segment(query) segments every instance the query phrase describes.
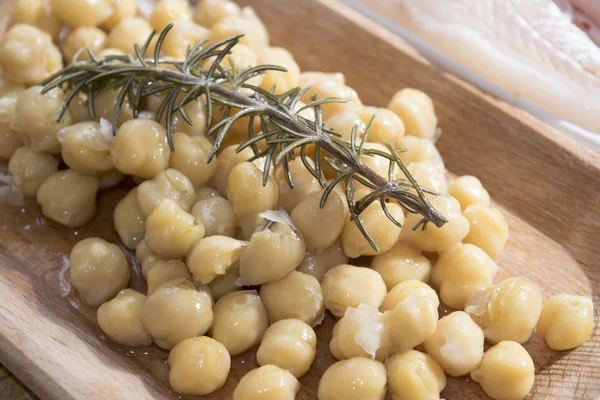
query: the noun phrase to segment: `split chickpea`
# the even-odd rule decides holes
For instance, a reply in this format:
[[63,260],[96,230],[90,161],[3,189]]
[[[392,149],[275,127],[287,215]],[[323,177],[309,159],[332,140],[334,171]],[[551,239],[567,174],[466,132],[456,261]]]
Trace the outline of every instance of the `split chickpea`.
[[385,366],[380,362],[375,360],[359,357],[336,362],[327,369],[323,374],[319,383],[317,395],[318,400],[347,400],[384,399],[387,389],[387,375]]
[[186,260],[190,270],[194,276],[194,279],[204,284],[210,283],[218,277],[226,274],[228,270],[236,265],[247,245],[247,242],[224,236],[211,236],[200,240],[195,244],[188,254]]
[[151,337],[146,331],[141,321],[141,311],[146,299],[146,296],[132,289],[123,289],[111,300],[102,304],[97,311],[97,316],[98,324],[102,331],[112,340],[123,345],[134,347],[149,345],[152,343]]
[[266,365],[250,371],[242,377],[233,393],[232,400],[294,400],[300,389],[300,384],[294,375],[274,365]]
[[174,200],[182,210],[189,212],[196,199],[196,192],[190,180],[185,175],[178,171],[173,169],[168,169],[159,173],[152,179],[141,183],[138,187],[138,201],[142,215],[148,217],[162,200],[167,199]]

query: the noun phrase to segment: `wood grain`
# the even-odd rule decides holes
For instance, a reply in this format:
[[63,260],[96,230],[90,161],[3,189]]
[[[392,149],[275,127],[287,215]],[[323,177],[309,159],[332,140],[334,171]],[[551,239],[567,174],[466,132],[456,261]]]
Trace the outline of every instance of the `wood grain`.
[[[439,146],[448,168],[458,174],[474,174],[481,179],[507,217],[512,235],[499,261],[499,280],[511,275],[527,276],[539,282],[545,296],[563,292],[593,296],[596,308],[600,299],[598,291],[600,280],[596,246],[600,239],[600,161],[598,156],[530,116],[483,94],[471,86],[434,68],[401,40],[337,1],[313,0],[292,3],[263,0],[242,0],[242,4],[253,5],[269,30],[273,44],[286,47],[294,54],[303,70],[342,71],[367,105],[385,106],[396,89],[409,86],[418,88],[433,96],[443,133]],[[99,213],[91,223],[76,232],[55,225],[42,218],[38,208],[32,201],[21,208],[0,206],[0,360],[40,397],[46,399],[176,399],[168,385],[167,353],[154,347],[133,350],[110,342],[104,338],[95,323],[94,311],[79,307],[63,274],[69,264],[66,256],[75,242],[85,237],[100,235],[110,240],[118,240],[112,229],[112,209],[127,187],[99,194]],[[600,396],[600,329],[596,318],[592,339],[578,349],[568,352],[552,352],[537,335],[525,345],[534,359],[537,375],[532,397],[536,399],[594,399]],[[302,387],[297,399],[315,399],[319,377],[333,361],[328,349],[333,319],[329,316],[318,329],[318,355],[311,372],[301,379]],[[242,375],[255,366],[253,351],[234,358],[230,376],[223,390],[205,398],[227,400]],[[450,379],[442,395],[447,399],[485,399],[479,386],[465,379]]]

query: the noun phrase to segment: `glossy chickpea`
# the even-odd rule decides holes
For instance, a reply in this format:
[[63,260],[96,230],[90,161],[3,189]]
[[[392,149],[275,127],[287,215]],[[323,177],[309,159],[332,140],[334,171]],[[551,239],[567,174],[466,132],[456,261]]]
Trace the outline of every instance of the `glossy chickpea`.
[[155,176],[154,179],[143,182],[138,187],[138,201],[142,215],[148,217],[159,203],[165,199],[171,199],[175,201],[183,211],[189,212],[196,199],[196,192],[191,182],[185,175],[178,171],[173,169],[168,169]]
[[361,140],[364,135],[368,121],[364,122],[357,110],[359,109],[352,109],[341,113],[335,114],[326,120],[325,125],[327,128],[332,130],[336,133],[340,135],[341,139],[349,143],[351,138],[351,133],[356,125],[356,137],[357,141]]
[[534,366],[532,358],[521,345],[515,342],[507,341],[502,341],[485,352],[481,363],[477,369],[471,373],[472,379],[480,384],[486,394],[495,400],[519,400],[524,398],[531,391],[534,381]]
[[169,166],[181,172],[189,178],[193,185],[197,188],[206,184],[215,173],[217,166],[217,161],[216,157],[209,163],[207,163],[208,155],[212,149],[212,145],[209,140],[203,137],[191,137],[183,133],[177,133],[173,135],[175,151],[170,155]]
[[77,243],[73,248],[70,254],[70,262],[69,277],[71,282],[85,303],[92,306],[99,305],[111,299],[121,290],[127,287],[130,276],[130,269],[126,259],[119,247],[99,238],[88,238]]
[[377,255],[372,259],[370,267],[381,275],[389,291],[398,284],[408,280],[418,280],[426,283],[429,281],[431,272],[431,262],[427,257],[423,256],[420,250],[410,243],[400,242],[387,252]]
[[482,359],[484,350],[484,337],[483,332],[467,313],[460,311],[455,311],[443,317],[438,321],[436,329],[431,337],[424,342],[425,351],[437,361],[445,372],[450,375],[456,377],[465,375],[474,370],[480,363]]
[[256,232],[251,237],[247,247],[240,257],[240,276],[244,283],[248,285],[256,285],[278,281],[292,271],[301,263],[306,251],[304,240],[293,228],[287,225],[279,223],[275,223],[271,228]]
[[465,175],[452,180],[451,180],[448,186],[448,193],[453,197],[457,199],[460,204],[463,211],[471,205],[478,204],[486,206],[490,206],[490,198],[489,194],[480,181],[474,176]]
[[55,42],[58,41],[61,26],[55,14],[46,2],[39,0],[18,0],[12,13],[9,25],[22,24],[32,25],[49,34]]
[[[405,152],[398,153],[401,160],[407,165],[413,163],[428,162],[443,165],[442,157],[432,141],[427,139],[408,135],[403,137],[399,141],[399,147],[406,149]],[[454,194],[450,193],[453,197],[457,197]]]
[[243,34],[244,36],[240,38],[239,43],[249,47],[255,55],[260,55],[264,49],[268,47],[269,43],[269,36],[267,31],[263,24],[252,8],[246,7],[237,15],[230,15],[220,20],[212,26],[210,41],[213,43],[238,35]]
[[536,331],[544,338],[549,347],[555,350],[565,350],[572,349],[581,345],[588,339],[594,324],[593,301],[588,297],[565,294],[560,294],[551,297],[544,302],[540,318],[537,324]]
[[439,258],[432,271],[431,278],[432,283],[439,291],[442,302],[447,306],[454,309],[462,309],[471,295],[478,292],[487,286],[492,284],[493,279],[497,272],[497,265],[488,255],[476,246],[469,244],[460,244],[447,251],[441,253]]
[[26,196],[35,196],[39,188],[45,180],[58,170],[58,163],[55,158],[48,154],[37,152],[26,146],[18,148],[11,157],[8,166],[8,171],[15,180],[17,185]]
[[145,230],[146,220],[140,210],[137,198],[137,188],[134,188],[122,199],[118,203],[114,210],[114,227],[124,245],[130,249],[135,249],[138,244],[143,238],[145,234]]
[[[321,187],[318,181],[308,170],[299,156],[293,160],[288,161],[288,170],[291,176],[293,188],[291,188],[286,178],[285,172],[282,165],[277,166],[275,170],[275,177],[278,183],[279,189],[279,205],[289,213],[307,196],[311,193],[316,191],[320,191]],[[314,168],[314,162],[308,158],[309,164]]]
[[258,61],[258,65],[278,65],[287,69],[287,72],[279,71],[267,71],[264,75],[261,84],[261,88],[270,91],[275,85],[275,94],[284,93],[293,88],[298,86],[299,77],[300,73],[300,69],[293,56],[290,52],[283,48],[279,47],[268,47],[263,50]]
[[463,214],[469,222],[470,227],[469,232],[463,240],[464,243],[470,243],[479,247],[487,253],[491,257],[496,259],[504,247],[508,239],[509,233],[508,225],[502,213],[497,208],[491,207],[481,204],[475,204],[467,207]]
[[78,58],[80,60],[86,60],[90,58],[86,48],[89,48],[95,55],[105,47],[107,36],[105,32],[98,28],[89,26],[81,26],[70,32],[65,38],[62,43],[62,47],[63,55],[68,63],[72,62],[75,55],[80,49],[83,49]]
[[385,397],[387,389],[387,376],[385,367],[381,362],[360,357],[350,359],[336,362],[327,369],[323,374],[319,383],[317,395],[318,400],[347,400],[382,399]]
[[387,108],[391,110],[401,118],[405,125],[406,129],[406,134],[431,140],[435,138],[437,127],[437,119],[433,103],[430,97],[426,94],[416,89],[407,88],[399,91],[394,95]]
[[225,236],[234,237],[236,230],[235,212],[231,202],[219,196],[202,199],[198,195],[198,202],[192,207],[191,214],[198,220],[202,222],[206,230],[206,236]]
[[198,241],[193,247],[187,256],[186,260],[189,268],[196,280],[204,284],[210,283],[219,276],[225,275],[230,268],[234,267],[247,245],[247,242],[224,236],[211,236]]
[[362,303],[374,308],[379,308],[385,298],[387,291],[384,281],[379,273],[368,268],[349,265],[339,265],[326,272],[323,278],[322,284],[322,288],[324,296],[325,306],[336,317],[341,318],[349,307],[357,307]]
[[411,400],[415,399],[432,400],[436,400],[440,399],[440,393],[446,385],[446,378],[442,369],[431,356],[414,350],[410,350],[405,352],[396,354],[386,361],[389,388],[392,400]]
[[[111,136],[112,136],[112,122],[114,119],[115,106],[119,95],[119,90],[104,90],[94,98],[94,105],[95,119],[100,122],[106,124],[107,128],[103,129],[108,129]],[[133,119],[133,111],[129,102],[125,101],[122,105],[118,120],[117,126],[121,127],[124,123]],[[102,121],[106,119],[106,123]]]
[[[421,187],[437,192],[439,194],[445,194],[448,190],[448,185],[445,176],[446,171],[444,165],[440,163],[424,161],[425,162],[412,163],[407,166],[408,170],[412,176]],[[395,177],[396,179],[405,178],[404,174],[398,169]],[[432,194],[425,194],[431,198]]]
[[232,169],[238,164],[250,159],[254,154],[251,148],[246,148],[237,154],[236,151],[238,145],[231,145],[222,150],[217,159],[217,168],[211,180],[211,185],[217,189],[221,194],[225,196],[228,182],[228,178]]
[[282,369],[274,365],[266,365],[250,371],[242,377],[233,394],[232,400],[294,400],[300,389],[300,384],[296,378],[289,372]]
[[240,275],[239,272],[239,266],[240,265],[236,264],[229,268],[224,275],[219,275],[208,284],[214,299],[217,300],[227,294],[240,289],[240,288],[236,283],[238,280]]
[[[119,22],[116,26],[111,29],[108,35],[106,43],[106,47],[114,48],[128,54],[135,55],[134,45],[136,44],[140,45],[146,42],[146,41],[152,32],[152,28],[148,22],[145,19],[137,17],[126,17]],[[154,46],[152,43],[148,51],[153,51]]]
[[517,277],[507,279],[495,285],[488,286],[470,297],[466,303],[465,310],[483,330],[486,339],[492,343],[496,343],[507,340],[523,343],[529,339],[535,328],[542,310],[542,296],[538,285],[526,279]]
[[365,129],[373,117],[370,129],[368,139],[371,142],[383,144],[388,142],[395,148],[399,146],[405,133],[405,129],[403,121],[398,116],[388,109],[373,107],[363,107],[354,111],[365,125]]
[[110,17],[113,12],[113,8],[109,0],[50,0],[50,4],[52,8],[61,22],[71,27],[90,26],[97,26]]
[[98,175],[113,169],[113,165],[110,157],[110,153],[112,142],[112,137],[109,132],[104,132],[100,123],[93,121],[85,121],[61,129],[57,134],[57,138],[61,146],[61,154],[65,162],[69,167],[84,173],[92,175]]
[[174,21],[191,21],[192,18],[192,14],[189,2],[185,0],[160,0],[155,6],[150,16],[149,22],[156,31],[162,31],[168,24]]
[[98,178],[85,175],[71,169],[58,171],[49,176],[41,185],[36,194],[37,201],[40,205],[44,216],[65,226],[72,228],[80,227],[90,221],[94,215],[96,210],[96,196],[98,189]]
[[152,294],[160,285],[177,278],[184,278],[188,280],[192,280],[192,277],[185,264],[180,260],[167,260],[156,258],[150,261],[146,261],[145,266],[147,270],[146,279],[147,279],[148,295]]
[[242,162],[233,167],[228,177],[227,196],[234,208],[236,216],[241,217],[254,213],[258,213],[264,211],[277,209],[279,198],[279,192],[276,180],[271,176],[269,177],[266,185],[263,185],[263,173],[253,164],[249,162]]
[[[190,48],[200,41],[210,37],[210,30],[191,21],[187,20],[171,20],[167,23],[174,21],[174,26],[166,37],[163,43],[163,48],[166,56],[181,60],[186,58],[187,54],[187,49]],[[185,0],[180,2],[187,4],[189,3]]]
[[258,344],[269,324],[267,313],[257,292],[250,290],[238,291],[227,294],[216,302],[214,312],[215,316],[213,325],[210,332],[210,336],[224,345],[232,356],[245,352]]
[[113,11],[109,18],[105,19],[101,24],[101,27],[109,31],[119,24],[123,20],[126,18],[135,16],[137,12],[137,4],[135,0],[108,0],[113,9]]
[[362,104],[355,90],[344,84],[332,79],[326,79],[315,82],[306,93],[302,96],[301,100],[307,104],[311,103],[311,98],[316,95],[318,99],[329,98],[329,97],[338,98],[346,98],[350,101],[341,103],[337,102],[323,104],[321,107],[322,111],[323,119],[326,120],[337,114],[343,113],[347,111],[360,108]]
[[333,267],[338,265],[347,264],[349,259],[342,250],[341,242],[338,240],[329,247],[318,252],[307,252],[303,260],[296,270],[315,277],[320,282],[321,282],[326,272]]
[[176,278],[161,285],[147,298],[142,310],[142,323],[157,345],[164,349],[170,349],[178,343],[189,338],[202,335],[207,332],[213,321],[212,299],[208,288],[201,287],[197,289],[193,283],[184,278]]
[[168,361],[170,369],[169,376],[169,382],[174,391],[180,394],[204,396],[219,390],[226,382],[231,367],[231,358],[225,346],[213,339],[206,336],[200,336],[183,340],[172,348],[169,354]]
[[97,318],[100,329],[114,342],[127,346],[135,347],[149,345],[152,343],[151,337],[144,328],[141,321],[141,312],[146,296],[132,289],[123,289],[111,300],[102,304],[97,311]]
[[309,369],[315,357],[317,339],[314,331],[308,324],[296,319],[284,319],[274,323],[266,330],[264,334],[256,355],[258,364],[262,366],[269,365],[274,365],[288,371],[298,378],[304,375]]
[[203,0],[197,5],[194,18],[197,23],[207,28],[211,28],[218,22],[227,17],[239,15],[241,11],[240,7],[235,2],[227,0]]

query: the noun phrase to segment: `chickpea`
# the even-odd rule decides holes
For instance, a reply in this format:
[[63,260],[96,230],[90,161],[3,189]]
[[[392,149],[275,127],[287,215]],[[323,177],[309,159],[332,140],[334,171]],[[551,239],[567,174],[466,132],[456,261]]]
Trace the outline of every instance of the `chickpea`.
[[341,243],[338,239],[333,245],[319,252],[307,252],[304,259],[297,269],[298,271],[315,277],[320,282],[322,281],[325,273],[330,269],[335,266],[348,263],[349,258],[344,254]]
[[130,269],[126,259],[119,247],[100,238],[87,238],[77,243],[73,248],[70,254],[70,265],[69,274],[70,280],[84,302],[89,305],[94,306],[99,305],[111,299],[127,286],[130,278]]
[[17,149],[10,159],[8,166],[8,170],[11,175],[22,192],[27,196],[35,196],[39,188],[47,178],[57,171],[58,167],[58,163],[55,158],[50,155],[43,153],[34,151],[30,148],[26,146],[22,146]]
[[491,257],[496,259],[504,247],[508,239],[509,233],[508,225],[503,215],[497,208],[491,207],[481,204],[475,204],[467,207],[463,214],[469,222],[470,227],[469,232],[463,240],[464,243],[470,243],[479,247],[483,250]]
[[134,249],[143,238],[145,235],[145,227],[146,221],[140,210],[137,198],[137,188],[134,188],[122,199],[118,203],[114,210],[114,227],[124,245],[130,249]]
[[[112,137],[112,122],[114,119],[115,104],[119,95],[119,90],[104,90],[94,98],[94,105],[95,119],[100,122],[104,119],[110,123],[103,122],[107,125],[107,129]],[[121,128],[124,123],[133,119],[133,109],[128,101],[124,101],[120,112],[117,125]]]
[[357,307],[362,303],[375,308],[379,308],[385,298],[387,291],[384,281],[379,273],[368,268],[349,265],[339,265],[326,272],[323,278],[322,284],[322,288],[324,296],[325,306],[336,317],[341,318],[349,307]]
[[[406,149],[406,151],[398,154],[402,161],[407,165],[414,163],[426,162],[443,165],[443,161],[441,156],[434,143],[427,139],[414,136],[407,136],[402,137],[399,141],[399,147]],[[454,197],[455,197],[461,202],[459,198],[452,193],[449,193]]]
[[457,199],[460,204],[463,211],[471,205],[478,204],[486,206],[490,206],[490,196],[477,177],[465,175],[452,180],[450,182],[448,186],[448,193],[453,197]]
[[[384,253],[389,250],[400,240],[400,236],[403,229],[394,224],[385,214],[380,203],[376,201],[370,204],[359,216],[361,222],[363,226],[378,247],[379,251],[374,250],[356,225],[354,221],[348,219],[342,232],[341,238],[344,251],[350,258],[355,258],[366,255],[376,255],[380,253]],[[398,222],[404,225],[404,215],[400,206],[395,203],[387,203],[386,205],[389,212]]]
[[360,357],[350,359],[336,362],[327,369],[323,374],[319,383],[317,396],[318,400],[347,400],[384,399],[387,389],[387,376],[385,367],[381,362]]
[[544,338],[549,347],[555,350],[565,350],[572,349],[581,345],[587,340],[594,325],[594,317],[593,304],[592,300],[588,297],[565,294],[559,294],[549,298],[544,302],[540,318],[537,324],[536,331]]
[[[298,157],[288,162],[288,170],[291,176],[292,182],[294,187],[291,188],[286,178],[286,174],[282,165],[278,165],[275,170],[275,177],[279,186],[279,205],[289,213],[307,196],[312,192],[322,190],[318,181],[308,170],[304,165],[300,157]],[[314,168],[314,162],[308,158],[309,164]]]
[[268,64],[281,66],[287,69],[287,72],[275,71],[266,71],[263,77],[260,87],[268,91],[275,85],[275,94],[284,93],[289,90],[298,86],[300,73],[300,69],[293,56],[290,52],[283,48],[279,47],[268,47],[263,50],[258,61],[259,65],[264,65]]
[[70,32],[63,41],[62,46],[63,55],[68,63],[72,62],[76,53],[81,49],[85,49],[80,53],[79,60],[85,60],[89,59],[89,55],[86,49],[89,48],[95,55],[105,47],[107,36],[105,32],[98,28],[87,26],[81,26]]
[[226,274],[228,270],[236,264],[247,245],[247,242],[234,239],[230,237],[222,236],[209,236],[197,242],[190,251],[186,260],[190,270],[196,279],[204,284],[210,283],[219,276]]
[[184,278],[192,281],[192,277],[185,264],[180,260],[165,260],[156,258],[150,261],[146,261],[147,275],[148,295],[152,294],[160,285],[177,278]]
[[[423,188],[429,189],[441,194],[447,193],[448,189],[448,185],[445,176],[446,171],[443,164],[434,162],[419,162],[417,163],[412,163],[407,166],[408,170],[417,183]],[[395,179],[406,179],[403,173],[397,168]],[[434,196],[430,194],[425,194],[429,197]]]
[[52,8],[61,22],[71,27],[90,26],[97,26],[110,17],[113,12],[113,8],[109,0],[50,0],[50,4]]
[[426,283],[430,280],[431,266],[431,262],[427,257],[423,256],[420,250],[410,243],[400,242],[387,252],[377,255],[372,259],[370,267],[381,275],[389,291],[398,284],[408,280],[418,280]]
[[119,292],[115,298],[102,304],[97,311],[97,316],[98,324],[103,332],[113,341],[123,345],[135,347],[149,345],[152,343],[151,337],[144,328],[141,321],[141,311],[146,299],[146,296],[132,289],[124,289]]
[[206,230],[206,236],[225,236],[234,237],[236,231],[235,214],[232,204],[227,200],[219,196],[217,197],[212,197],[200,200],[193,206],[191,213],[196,219],[202,222]]
[[152,337],[154,342],[160,347],[167,350],[184,340],[196,336],[200,336],[207,332],[213,321],[212,299],[208,288],[198,288],[191,282],[184,278],[176,278],[161,285],[149,295],[142,309],[142,322],[146,330]]
[[519,400],[524,398],[531,391],[534,381],[534,366],[532,358],[522,346],[516,342],[506,341],[502,341],[485,352],[481,363],[477,369],[471,373],[471,378],[480,384],[487,395],[496,400]]
[[251,237],[247,247],[240,257],[240,276],[244,283],[248,285],[256,285],[278,281],[292,271],[301,263],[306,251],[305,244],[301,236],[289,226],[281,223],[275,223],[271,228],[256,232]]
[[212,148],[212,144],[205,137],[191,137],[183,133],[176,133],[173,137],[175,151],[171,154],[169,162],[170,167],[180,171],[187,176],[196,188],[200,187],[206,184],[215,173],[217,166],[217,162],[216,158],[207,164],[208,155]]
[[[0,66],[4,71],[5,77],[16,84],[22,84],[28,86],[36,84],[52,74],[58,71],[63,67],[61,54],[59,50],[52,42],[51,36],[47,33],[33,26],[24,24],[16,24],[9,28],[3,36],[0,45]],[[48,120],[54,121],[49,116]]]
[[240,237],[244,240],[250,240],[253,234],[264,229],[269,221],[258,213],[253,213],[241,218],[238,218],[236,223],[238,228],[239,228],[238,233]]
[[11,128],[10,125],[15,116],[15,112],[17,97],[19,93],[26,89],[20,85],[14,85],[4,81],[0,72],[0,159],[4,159],[9,160],[17,149],[22,145],[21,141],[18,136],[18,133]]
[[167,199],[171,199],[175,201],[183,211],[189,212],[196,199],[196,192],[191,182],[185,175],[178,171],[173,169],[168,169],[156,175],[154,179],[141,183],[138,187],[138,201],[142,215],[148,217],[162,200]]
[[43,215],[50,219],[70,228],[76,228],[82,226],[91,220],[95,213],[96,209],[96,196],[98,189],[98,179],[95,177],[84,175],[74,170],[69,169],[56,172],[49,176],[41,185],[36,193],[37,201],[41,206]]
[[372,118],[374,118],[369,132],[368,140],[375,143],[384,144],[388,142],[395,148],[400,146],[401,140],[405,133],[405,129],[403,121],[398,116],[388,109],[372,107],[363,107],[355,111],[366,126],[368,125]]
[[189,2],[185,0],[161,0],[156,5],[153,10],[149,20],[152,27],[158,31],[162,31],[168,24],[174,21],[191,21],[192,17],[192,13],[190,7]]
[[118,185],[125,177],[122,173],[115,169],[108,170],[110,171],[102,173],[98,176],[99,182],[99,190],[107,190],[112,188]]
[[436,329],[432,336],[424,342],[426,352],[438,362],[445,372],[452,376],[456,377],[468,374],[476,368],[480,363],[482,359],[484,350],[484,337],[482,329],[477,325],[467,313],[460,311],[455,311],[443,317],[438,321]]
[[222,198],[218,190],[208,186],[207,186],[199,188],[196,192],[197,194],[197,201],[199,202],[203,200],[207,200],[208,199],[217,197],[218,198]]
[[432,271],[431,278],[432,283],[439,291],[442,302],[447,306],[454,309],[462,309],[471,295],[478,292],[487,286],[492,284],[493,279],[497,272],[497,265],[488,255],[476,246],[469,244],[459,244],[449,250],[441,253],[439,258]]
[[352,109],[335,115],[326,120],[325,126],[341,136],[340,139],[349,143],[351,139],[351,133],[355,125],[356,127],[356,140],[360,141],[364,135],[368,121],[370,120],[364,121],[358,111],[360,109]]
[[482,290],[473,294],[466,303],[465,310],[483,330],[486,339],[492,343],[496,343],[507,340],[523,343],[529,339],[535,328],[542,311],[542,295],[537,284],[524,278],[515,277],[507,279],[495,285],[488,286]]
[[406,134],[431,140],[435,138],[437,127],[437,119],[433,103],[430,97],[426,94],[416,89],[407,88],[399,91],[395,94],[387,108],[399,116],[406,126]]
[[227,197],[231,202],[234,208],[236,216],[241,217],[251,214],[269,210],[273,210],[277,208],[279,197],[279,192],[277,184],[275,180],[271,175],[265,185],[263,185],[263,173],[253,164],[249,162],[243,162],[232,168],[228,178],[227,193]]
[[274,365],[288,371],[298,378],[304,375],[309,369],[315,357],[317,340],[315,332],[310,326],[303,322],[296,319],[285,319],[273,323],[264,333],[263,338],[256,354],[258,364],[262,366],[267,365]]
[[[22,144],[18,137],[17,133],[10,129],[7,121],[2,121],[2,116],[0,116],[0,159],[8,160],[11,158],[18,148],[22,146]],[[2,112],[0,109],[0,113]]]
[[[114,27],[110,31],[107,38],[106,47],[117,49],[127,54],[135,55],[134,45],[137,44],[141,46],[144,44],[152,32],[152,28],[148,22],[145,19],[137,17],[127,17],[123,19]],[[154,51],[154,43],[149,46],[148,52]]]
[[218,22],[227,17],[239,15],[241,11],[240,7],[235,2],[227,0],[203,0],[197,5],[194,18],[197,23],[207,28],[211,28]]
[[[226,71],[232,74],[235,67],[240,72],[252,67],[258,65],[258,59],[255,53],[247,46],[243,44],[237,44],[223,60],[218,64]],[[244,133],[247,138],[247,126],[248,118],[244,118],[243,121],[238,121],[232,125],[233,133],[237,134],[238,133]],[[206,58],[203,64],[203,68],[207,70],[210,68],[215,61],[217,56]],[[260,85],[264,75],[259,75],[248,80],[247,83],[258,86]],[[218,119],[212,122],[216,123],[222,119],[223,114],[219,112],[212,114]],[[234,114],[240,110],[235,107],[233,114]],[[231,88],[230,84],[226,82],[225,86]],[[260,124],[254,126],[260,130]],[[242,92],[246,91],[246,89],[241,89]]]
[[274,365],[266,365],[250,371],[242,377],[233,394],[232,400],[294,400],[300,389],[300,384],[296,378],[291,373],[280,368]]
[[443,226],[439,228],[430,223],[425,230],[419,229],[413,230],[412,228],[418,224],[422,217],[418,214],[409,213],[406,218],[405,227],[402,231],[402,239],[413,243],[418,247],[425,251],[434,252],[442,252],[450,249],[460,242],[467,234],[469,230],[469,225],[467,219],[460,213],[460,205],[457,200],[452,197],[446,195],[434,196],[429,200],[430,204],[448,220]]
[[93,121],[85,121],[61,129],[57,134],[57,138],[62,147],[61,154],[66,164],[70,167],[84,173],[94,175],[109,171],[113,169],[110,153],[112,142],[112,136],[107,132],[103,132],[103,128],[100,123]]
[[224,275],[220,275],[211,281],[209,284],[210,289],[214,299],[218,300],[225,295],[234,291],[239,290],[239,287],[236,283],[240,276],[239,271],[239,264],[235,263],[231,268],[230,267]]
[[59,123],[56,120],[61,110],[64,99],[64,94],[61,89],[57,88],[53,89],[45,94],[41,94],[42,87],[38,86],[33,86],[19,94],[17,100],[15,107],[14,119],[10,125],[10,128],[18,132],[23,142],[30,145],[33,150],[46,152],[52,154],[60,153],[61,147],[57,137],[57,132],[67,126],[71,125],[72,120],[69,112],[67,111]]
[[49,34],[54,41],[58,41],[61,26],[55,14],[48,4],[41,0],[18,0],[12,14],[9,26],[17,24],[24,24],[31,25]]
[[230,145],[224,149],[219,155],[217,161],[217,167],[215,173],[212,177],[211,181],[211,185],[217,189],[222,195],[225,195],[228,182],[228,178],[232,169],[238,164],[250,159],[254,154],[251,148],[246,148],[238,153],[236,153],[237,145]]
[[315,82],[306,93],[302,96],[301,100],[307,104],[311,104],[312,100],[315,95],[319,99],[327,98],[331,97],[336,98],[346,98],[351,99],[347,102],[341,103],[336,102],[323,104],[321,107],[323,119],[327,120],[333,116],[351,110],[360,108],[362,104],[355,90],[344,84],[332,79],[326,79]]
[[257,345],[260,341],[264,332],[269,325],[267,313],[257,292],[250,290],[244,291],[237,291],[227,294],[216,302],[214,312],[215,317],[213,325],[210,332],[211,337],[223,344],[232,356],[240,354]]
[[101,24],[101,27],[109,31],[119,24],[120,22],[126,18],[135,16],[137,12],[137,4],[135,0],[108,0],[113,9],[113,11],[109,18],[104,20]]
[[239,41],[239,43],[249,47],[255,55],[260,55],[264,49],[268,47],[269,43],[269,36],[267,31],[262,22],[251,7],[244,7],[239,15],[231,15],[227,16],[215,23],[212,27],[210,39],[211,43],[215,43],[237,35],[243,34]]
[[[210,35],[210,31],[204,27],[187,20],[168,20],[167,24],[175,21],[173,27],[169,33],[165,38],[163,48],[166,56],[181,60],[186,58],[187,54],[187,49],[193,46],[198,42],[205,39],[208,39]],[[165,3],[180,2],[189,6],[187,0],[163,0],[158,4]],[[155,8],[156,13],[157,8]]]
[[415,399],[432,400],[436,400],[440,399],[440,393],[446,385],[446,378],[442,369],[430,355],[414,350],[410,350],[405,352],[396,354],[387,360],[386,363],[389,387],[392,400],[411,400]]

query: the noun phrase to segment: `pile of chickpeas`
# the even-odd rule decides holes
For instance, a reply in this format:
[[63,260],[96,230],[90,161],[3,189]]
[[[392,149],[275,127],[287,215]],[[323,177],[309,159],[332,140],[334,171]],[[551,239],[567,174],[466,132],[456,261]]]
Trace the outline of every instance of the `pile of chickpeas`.
[[[574,349],[588,339],[593,323],[593,304],[589,298],[562,293],[544,300],[537,284],[520,276],[494,283],[498,258],[510,233],[503,214],[490,204],[490,196],[477,178],[465,175],[448,181],[444,163],[434,144],[438,128],[433,103],[426,94],[408,87],[395,93],[387,108],[366,107],[341,73],[301,72],[293,56],[283,48],[271,47],[265,27],[251,8],[242,8],[228,0],[202,0],[194,11],[185,0],[158,1],[148,20],[139,16],[135,0],[19,0],[0,46],[0,158],[7,159],[11,183],[26,196],[35,197],[46,218],[73,229],[88,223],[95,214],[97,192],[115,186],[128,174],[138,183],[114,209],[114,227],[124,246],[134,252],[148,287],[146,294],[128,288],[132,270],[120,246],[95,237],[82,240],[71,249],[69,278],[83,303],[97,307],[98,325],[111,340],[126,346],[156,345],[169,351],[170,385],[176,393],[206,395],[221,389],[228,377],[232,357],[255,348],[259,367],[246,374],[238,384],[232,399],[294,399],[300,388],[299,378],[308,372],[315,358],[317,340],[314,329],[329,311],[337,320],[329,347],[337,361],[320,377],[318,400],[383,399],[388,392],[394,400],[439,399],[448,377],[471,376],[492,399],[521,399],[529,393],[534,383],[534,363],[522,345],[537,331],[554,350]],[[136,120],[127,103],[121,111],[116,138],[110,132],[118,90],[102,92],[94,102],[96,120],[90,120],[83,96],[76,97],[61,121],[55,121],[67,93],[57,87],[44,95],[36,84],[71,61],[79,48],[90,47],[98,56],[133,53],[134,43],[143,43],[153,29],[160,30],[173,21],[174,28],[165,41],[163,57],[184,58],[187,47],[204,38],[213,42],[244,33],[230,58],[241,69],[263,63],[286,66],[288,72],[272,71],[252,79],[255,85],[282,93],[296,86],[311,87],[301,100],[309,103],[311,96],[350,98],[350,102],[323,104],[325,125],[348,139],[353,125],[361,137],[372,115],[376,116],[367,146],[385,151],[384,142],[408,149],[399,155],[420,184],[439,193],[428,197],[432,205],[449,220],[444,226],[412,231],[420,218],[391,201],[386,207],[403,228],[391,222],[376,201],[359,218],[381,251],[375,252],[350,218],[344,191],[333,190],[323,208],[318,207],[323,189],[298,158],[288,163],[295,187],[288,187],[281,165],[276,165],[263,186],[264,159],[249,162],[252,150],[234,151],[246,132],[246,120],[233,125],[226,144],[211,163],[205,161],[213,143],[207,138],[205,101],[202,97],[184,106],[194,125],[190,126],[177,115],[173,122],[175,152],[169,150],[164,123],[153,119],[162,98],[154,96],[145,100],[145,109]],[[362,162],[386,177],[388,160],[364,155]],[[439,318],[440,303],[454,311]],[[370,266],[352,265],[359,256]],[[332,171],[325,169],[325,179],[332,179]],[[361,186],[357,198],[369,191]]]

